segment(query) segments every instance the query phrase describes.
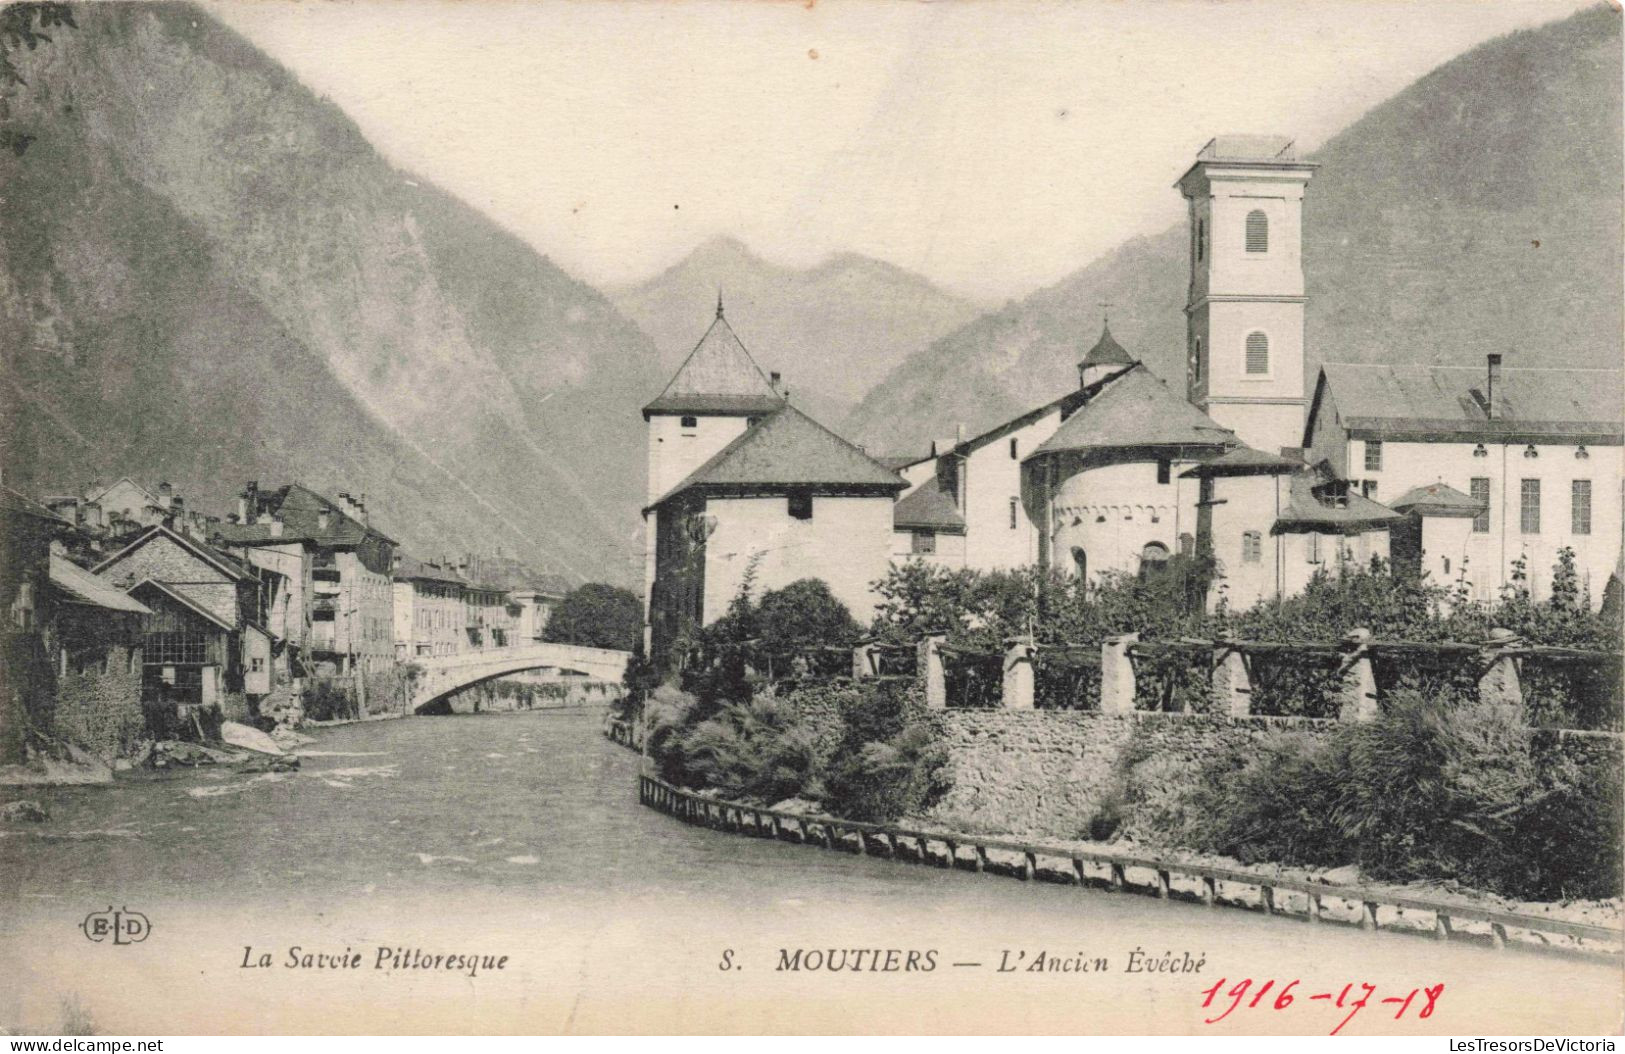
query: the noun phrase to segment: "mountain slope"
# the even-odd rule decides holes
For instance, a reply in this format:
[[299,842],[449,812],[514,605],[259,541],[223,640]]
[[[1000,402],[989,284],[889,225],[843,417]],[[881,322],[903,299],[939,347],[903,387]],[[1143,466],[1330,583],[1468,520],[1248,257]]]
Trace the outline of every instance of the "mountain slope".
[[643,464],[635,407],[660,380],[652,346],[611,304],[462,203],[391,168],[344,115],[201,10],[182,3],[77,8],[78,27],[22,58],[27,85],[12,97],[7,126],[37,137],[24,154],[0,157],[8,210],[0,235],[0,389],[7,424],[0,434],[9,477],[63,489],[94,475],[166,476],[202,507],[223,510],[246,477],[365,492],[380,525],[417,551],[502,546],[535,563],[577,577],[631,578]]
[[[1619,365],[1621,358],[1621,77],[1620,15],[1601,6],[1554,24],[1492,40],[1433,71],[1332,139],[1312,158],[1322,166],[1308,188],[1305,203],[1308,382],[1323,360],[1481,364],[1486,351],[1506,352],[1509,364]],[[847,419],[847,433],[877,449],[915,450],[963,421],[974,434],[1075,385],[1073,365],[1100,332],[1101,301],[1111,302],[1111,327],[1121,343],[1173,384],[1183,378],[1187,234],[1182,226],[1126,245],[1021,302],[976,320],[909,359],[872,391]],[[1192,156],[1209,134],[1233,129],[1193,131]],[[1146,193],[1176,193],[1160,185]]]
[[868,389],[907,357],[977,316],[976,306],[936,287],[924,278],[890,264],[857,254],[839,254],[810,269],[784,268],[765,261],[734,239],[717,237],[655,277],[611,295],[617,306],[653,338],[667,372],[674,371],[705,331],[719,290],[723,292],[729,321],[763,369],[782,371],[797,400],[816,416],[835,424]]

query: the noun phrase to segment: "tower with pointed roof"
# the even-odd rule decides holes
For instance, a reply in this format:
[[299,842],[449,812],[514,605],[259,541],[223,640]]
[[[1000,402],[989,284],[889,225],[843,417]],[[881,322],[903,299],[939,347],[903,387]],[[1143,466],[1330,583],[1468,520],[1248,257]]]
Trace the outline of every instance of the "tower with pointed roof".
[[1133,365],[1136,361],[1113,337],[1109,328],[1109,320],[1103,320],[1102,332],[1098,340],[1079,363],[1079,388],[1087,388]]
[[1301,210],[1304,191],[1317,166],[1298,159],[1293,140],[1287,137],[1235,135],[1211,139],[1177,185],[1188,203],[1190,278],[1187,301],[1187,389],[1190,400],[1253,447],[1272,452],[1302,444],[1305,411],[1304,344],[1305,289],[1301,255]]
[[643,408],[648,440],[648,502],[652,504],[740,435],[756,420],[784,405],[785,399],[774,381],[760,369],[726,320],[720,291],[714,321],[659,395]]

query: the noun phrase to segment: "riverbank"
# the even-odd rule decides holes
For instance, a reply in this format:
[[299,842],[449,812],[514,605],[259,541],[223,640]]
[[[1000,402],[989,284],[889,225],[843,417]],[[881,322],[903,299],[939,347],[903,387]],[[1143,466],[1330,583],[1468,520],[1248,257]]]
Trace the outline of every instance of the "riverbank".
[[[147,773],[110,785],[31,790],[51,812],[49,822],[0,827],[0,977],[0,1025],[53,1025],[62,1000],[74,996],[103,1034],[180,1034],[776,1032],[983,1033],[1000,1028],[1037,1033],[1329,1032],[1347,1014],[1303,997],[1286,1012],[1242,1011],[1209,1027],[1201,993],[1221,978],[1302,978],[1304,994],[1368,980],[1388,995],[1443,983],[1447,992],[1430,1018],[1395,1021],[1373,1003],[1344,1033],[1594,1034],[1616,1027],[1622,1007],[1617,964],[1552,956],[1540,965],[1546,989],[1530,992],[1528,960],[1460,940],[1425,948],[1339,926],[1293,925],[1246,911],[1207,911],[1044,881],[975,881],[965,874],[846,853],[819,853],[681,823],[637,803],[638,756],[605,740],[598,713],[533,711],[363,723],[314,731],[298,772],[243,776],[223,766]],[[907,974],[778,970],[781,951],[908,947],[935,953],[936,971]],[[375,970],[378,948],[511,956],[506,969],[478,975]],[[83,939],[80,923],[110,905],[144,913],[153,927],[146,942],[116,948]],[[1111,969],[1086,975],[999,971],[1002,958],[1040,950],[1105,957]],[[293,947],[305,953],[366,951],[363,969],[317,976],[285,965]],[[1136,952],[1161,957],[1168,950],[1206,959],[1200,974],[1152,975],[1127,969]]]
[[1341,922],[1363,929],[1430,933],[1440,940],[1482,938],[1497,949],[1512,944],[1618,956],[1625,947],[1617,901],[1582,905],[1518,904],[1514,911],[1486,895],[1410,885],[1379,885],[1329,879],[1328,874],[1284,868],[1248,868],[1191,853],[1140,852],[1088,842],[1020,841],[930,827],[859,823],[800,809],[764,808],[678,788],[644,773],[638,777],[641,803],[688,822],[748,835],[836,849],[850,848],[860,855],[872,854],[945,868],[1102,887],[1117,892],[1138,888],[1165,900],[1192,900],[1208,907],[1238,907],[1271,915],[1297,915],[1312,923]]

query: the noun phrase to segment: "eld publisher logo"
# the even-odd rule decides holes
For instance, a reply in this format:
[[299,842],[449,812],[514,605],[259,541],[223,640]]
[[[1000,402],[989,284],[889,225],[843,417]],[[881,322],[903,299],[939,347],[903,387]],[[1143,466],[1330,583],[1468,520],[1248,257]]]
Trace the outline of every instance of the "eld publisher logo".
[[130,911],[127,907],[116,912],[110,905],[107,910],[88,914],[81,925],[82,932],[92,942],[101,943],[111,938],[113,945],[124,945],[143,942],[150,933],[151,923],[143,913]]

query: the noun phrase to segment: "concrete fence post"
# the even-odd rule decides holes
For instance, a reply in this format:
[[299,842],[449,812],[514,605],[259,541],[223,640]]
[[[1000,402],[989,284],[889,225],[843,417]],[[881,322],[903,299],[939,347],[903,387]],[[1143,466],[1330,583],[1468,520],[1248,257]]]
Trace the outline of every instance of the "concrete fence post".
[[931,709],[945,709],[947,704],[945,673],[940,648],[946,638],[941,634],[922,638],[917,646],[917,675],[923,682],[926,708]]
[[1003,708],[1029,710],[1034,708],[1035,684],[1034,675],[1035,639],[1031,636],[1019,636],[1007,640],[1003,664],[1002,701]]
[[1486,669],[1479,681],[1478,689],[1480,701],[1487,704],[1521,709],[1523,705],[1519,660],[1506,651],[1520,642],[1516,634],[1506,628],[1491,628],[1484,654]]
[[1108,638],[1102,643],[1100,707],[1102,713],[1125,714],[1135,710],[1136,680],[1129,648],[1140,640],[1137,632]]
[[876,675],[877,672],[874,665],[874,650],[872,641],[858,645],[852,649],[852,677],[857,680],[865,679]]
[[1371,630],[1362,627],[1350,631],[1341,643],[1344,650],[1340,672],[1339,697],[1339,719],[1345,722],[1366,722],[1374,720],[1379,716],[1375,678],[1368,645],[1371,637]]
[[1250,716],[1252,687],[1244,653],[1230,640],[1219,640],[1214,648],[1211,675],[1211,690],[1221,713],[1234,717]]

